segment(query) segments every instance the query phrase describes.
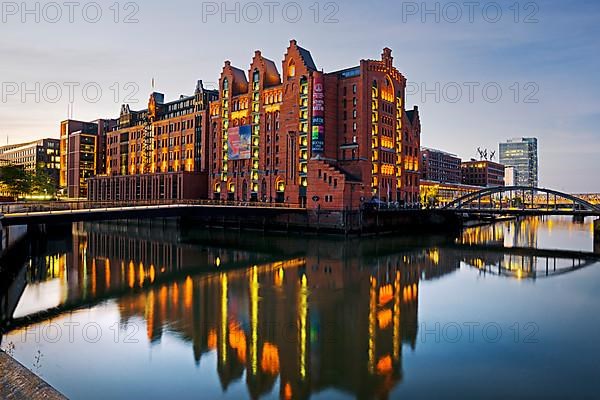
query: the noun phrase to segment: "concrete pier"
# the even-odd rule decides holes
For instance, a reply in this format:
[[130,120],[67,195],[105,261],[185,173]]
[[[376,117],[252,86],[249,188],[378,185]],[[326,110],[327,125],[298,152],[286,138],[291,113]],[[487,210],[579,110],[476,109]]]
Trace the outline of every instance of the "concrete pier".
[[593,221],[594,241],[594,252],[598,254],[600,254],[600,219],[597,219]]
[[34,399],[63,400],[67,398],[61,394],[40,378],[4,352],[0,351],[0,389],[0,398],[5,399],[17,400]]

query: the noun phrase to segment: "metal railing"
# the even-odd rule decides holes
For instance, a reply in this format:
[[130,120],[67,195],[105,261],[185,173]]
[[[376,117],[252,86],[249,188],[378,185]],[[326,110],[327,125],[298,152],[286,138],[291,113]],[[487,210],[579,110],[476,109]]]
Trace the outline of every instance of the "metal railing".
[[280,203],[256,202],[224,201],[220,200],[170,200],[160,199],[158,200],[133,200],[111,201],[88,201],[84,200],[70,201],[26,202],[0,203],[0,212],[5,215],[38,213],[64,211],[78,211],[102,209],[120,209],[140,207],[167,207],[190,206],[215,206],[238,207],[270,208],[279,209],[305,209],[298,204]]

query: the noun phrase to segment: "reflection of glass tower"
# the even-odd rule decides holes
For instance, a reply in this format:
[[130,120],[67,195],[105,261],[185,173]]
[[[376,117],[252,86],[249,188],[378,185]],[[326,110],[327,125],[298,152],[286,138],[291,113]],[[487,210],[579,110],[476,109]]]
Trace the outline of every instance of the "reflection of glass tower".
[[537,138],[517,138],[515,139],[510,139],[499,145],[500,155],[500,163],[507,167],[514,167],[516,173],[515,180],[517,185],[521,186],[538,187],[538,147]]

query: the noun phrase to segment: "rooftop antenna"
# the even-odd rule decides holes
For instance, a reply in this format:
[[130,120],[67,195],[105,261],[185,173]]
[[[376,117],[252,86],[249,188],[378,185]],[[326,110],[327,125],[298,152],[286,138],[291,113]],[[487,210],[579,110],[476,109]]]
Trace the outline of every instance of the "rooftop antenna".
[[72,103],[67,104],[67,119],[72,119],[73,117],[73,112],[74,102],[70,102]]

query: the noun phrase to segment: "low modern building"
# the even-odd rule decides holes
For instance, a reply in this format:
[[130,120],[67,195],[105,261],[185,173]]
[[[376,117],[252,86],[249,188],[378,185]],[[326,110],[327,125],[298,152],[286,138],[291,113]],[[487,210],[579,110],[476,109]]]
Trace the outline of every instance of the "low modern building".
[[423,147],[421,150],[421,179],[436,182],[454,184],[461,184],[461,163],[462,161],[457,155],[434,149]]
[[514,167],[516,172],[515,183],[520,186],[537,187],[539,182],[538,175],[538,142],[537,138],[517,138],[510,139],[503,143],[500,143],[499,147],[500,155],[499,162],[507,167]]
[[428,205],[435,206],[443,206],[461,197],[478,191],[482,189],[480,186],[468,185],[457,183],[443,183],[435,181],[430,181],[421,179],[420,183],[421,203],[426,206]]
[[59,183],[60,159],[60,154],[59,150],[60,144],[58,139],[42,139],[26,143],[9,145],[0,147],[0,159],[5,164],[21,166],[27,171],[34,172],[41,170],[56,182],[57,188]]
[[87,180],[92,177],[105,171],[106,165],[106,139],[108,132],[116,127],[116,120],[106,119],[101,119],[89,122],[70,120],[61,121],[60,136],[60,186],[67,189],[67,195],[71,198],[87,198]]
[[504,186],[505,167],[498,163],[485,160],[473,160],[462,163],[462,183],[468,185],[484,187],[491,187]]
[[516,186],[517,184],[518,178],[517,180],[518,174],[515,168],[516,167],[505,167],[505,176],[504,180],[505,186]]

